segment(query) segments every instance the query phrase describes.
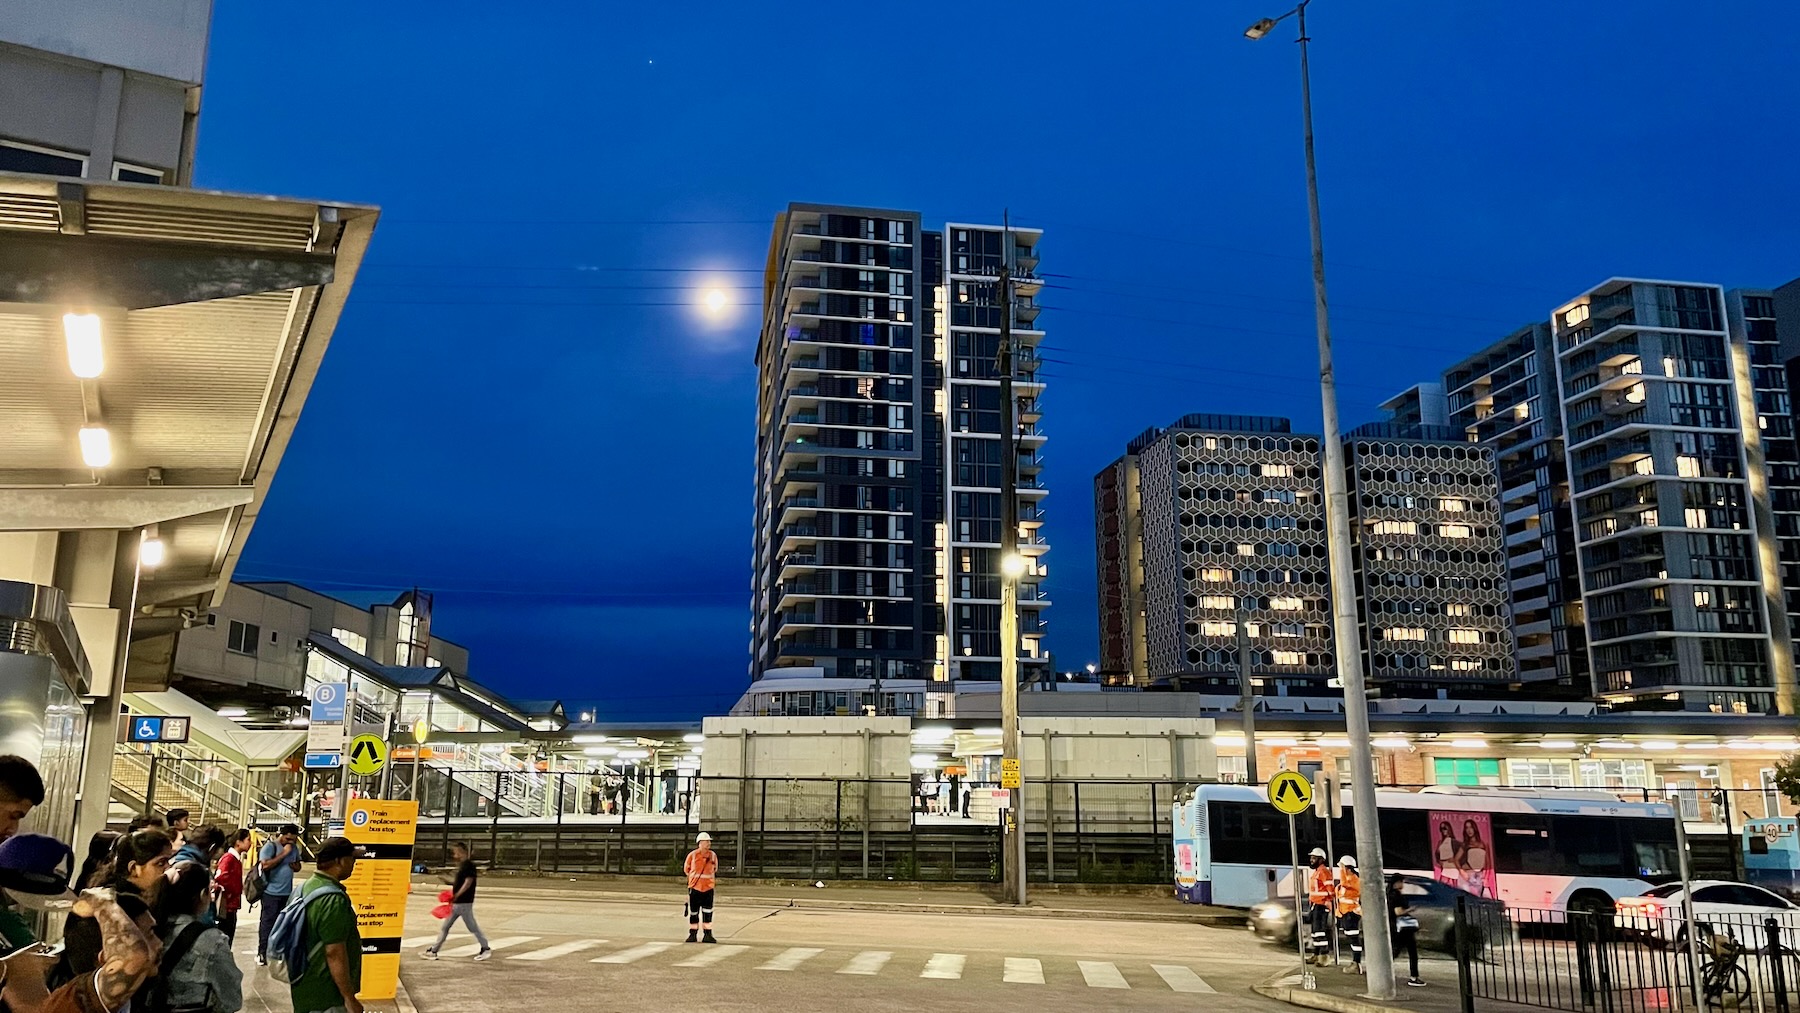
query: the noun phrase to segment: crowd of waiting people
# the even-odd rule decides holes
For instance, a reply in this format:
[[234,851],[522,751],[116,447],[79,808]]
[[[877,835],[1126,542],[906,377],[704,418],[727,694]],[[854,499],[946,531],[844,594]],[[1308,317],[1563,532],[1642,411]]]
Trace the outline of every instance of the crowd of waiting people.
[[[289,824],[256,849],[252,830],[193,826],[185,809],[133,820],[123,832],[103,831],[93,836],[79,865],[70,845],[46,835],[19,832],[21,822],[46,798],[42,778],[29,760],[0,755],[0,953],[0,1013],[234,1013],[243,1007],[242,973],[231,955],[240,913],[247,903],[260,903],[258,963],[266,963],[271,934],[283,935],[280,916],[296,896],[320,894],[295,908],[299,929],[286,931],[304,954],[290,970],[295,1013],[363,1013],[355,994],[360,983],[360,947],[349,902],[340,885],[351,873],[358,850],[339,837],[326,840],[315,855],[319,875],[296,891],[292,874],[300,868],[299,829]],[[45,945],[40,936],[60,914],[61,945]]]

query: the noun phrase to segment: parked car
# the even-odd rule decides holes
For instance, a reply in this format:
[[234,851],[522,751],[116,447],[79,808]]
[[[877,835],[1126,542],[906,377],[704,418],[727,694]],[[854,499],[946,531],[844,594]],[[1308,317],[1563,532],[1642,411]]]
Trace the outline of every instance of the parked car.
[[[1421,947],[1450,951],[1454,949],[1453,925],[1457,898],[1461,895],[1471,912],[1479,911],[1481,924],[1490,926],[1504,924],[1505,905],[1497,900],[1482,898],[1430,878],[1407,874],[1398,874],[1400,891],[1420,924],[1417,938]],[[1267,941],[1293,945],[1295,938],[1295,911],[1292,897],[1268,900],[1250,907],[1246,927],[1258,937]],[[1373,916],[1375,899],[1371,890],[1364,895],[1365,910]]]
[[[1692,906],[1700,941],[1727,932],[1753,949],[1765,944],[1763,921],[1772,915],[1790,933],[1800,933],[1800,906],[1762,887],[1731,881],[1702,880],[1690,882],[1693,890]],[[1660,946],[1686,945],[1683,886],[1677,881],[1656,886],[1637,896],[1616,900],[1616,926]],[[1787,945],[1800,945],[1800,938],[1791,937]]]

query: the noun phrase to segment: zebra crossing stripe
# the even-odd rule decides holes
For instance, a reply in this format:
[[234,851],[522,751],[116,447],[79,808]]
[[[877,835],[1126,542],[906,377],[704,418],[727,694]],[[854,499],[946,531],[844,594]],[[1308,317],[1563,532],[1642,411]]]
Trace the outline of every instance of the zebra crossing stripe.
[[856,955],[842,968],[836,973],[854,975],[877,975],[894,955],[891,951],[865,951]]
[[758,970],[791,971],[806,961],[824,952],[822,948],[795,947],[788,949],[760,965]]
[[1100,961],[1077,961],[1078,967],[1088,987],[1119,989],[1127,989],[1131,987],[1113,963]]
[[1028,958],[1006,957],[1003,980],[1008,983],[1044,984],[1045,980],[1041,962],[1037,959]]
[[514,955],[507,959],[513,960],[544,961],[586,950],[607,943],[606,939],[583,939],[563,943],[530,952]]
[[628,964],[653,955],[661,953],[676,946],[676,943],[665,941],[653,941],[595,959],[589,962],[605,964]]
[[935,953],[927,962],[925,968],[919,976],[923,978],[955,980],[962,977],[966,959],[964,954]]
[[750,949],[749,945],[733,944],[708,945],[702,952],[686,960],[676,962],[673,966],[687,968],[708,967]]
[[436,934],[407,938],[402,941],[402,949],[420,948],[428,946],[436,941]]
[[[497,950],[535,941],[541,937],[535,936],[513,936],[489,939],[489,949]],[[481,948],[479,944],[472,943],[441,951],[440,956],[450,958],[472,957],[479,953]]]
[[1188,993],[1216,993],[1215,989],[1188,967],[1180,965],[1151,964],[1152,968],[1173,991]]

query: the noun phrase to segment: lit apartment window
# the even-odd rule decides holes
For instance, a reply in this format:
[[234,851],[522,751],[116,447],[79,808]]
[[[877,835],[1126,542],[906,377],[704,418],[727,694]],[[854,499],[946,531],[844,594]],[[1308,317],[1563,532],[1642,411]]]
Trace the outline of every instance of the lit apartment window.
[[1305,664],[1305,656],[1302,652],[1277,650],[1272,652],[1274,665],[1299,666]]
[[1654,463],[1652,458],[1648,457],[1644,457],[1633,462],[1632,468],[1633,474],[1641,476],[1650,475],[1654,473]]
[[1304,607],[1302,599],[1298,597],[1288,596],[1278,596],[1271,598],[1270,607],[1275,610],[1286,611],[1298,611]]
[[1423,628],[1409,627],[1394,627],[1382,629],[1383,640],[1392,641],[1414,641],[1421,642],[1425,640],[1425,632]]
[[1419,524],[1413,521],[1381,520],[1373,523],[1371,527],[1371,533],[1377,535],[1389,535],[1393,534],[1406,535],[1417,535],[1419,531]]
[[1474,671],[1480,669],[1481,665],[1478,661],[1469,659],[1452,659],[1451,664],[1452,670],[1459,671]]
[[1619,371],[1621,375],[1638,375],[1643,373],[1643,364],[1641,358],[1634,358],[1629,360],[1621,365]]
[[1294,469],[1292,465],[1284,464],[1262,464],[1259,472],[1265,477],[1293,477]]
[[1466,500],[1449,498],[1441,500],[1440,507],[1444,512],[1466,512],[1468,509],[1468,504]]
[[1235,636],[1237,629],[1237,623],[1226,621],[1208,621],[1200,624],[1201,636],[1218,637]]
[[1708,527],[1706,511],[1702,508],[1689,507],[1685,512],[1685,526],[1689,528],[1702,529]]
[[1202,439],[1203,449],[1210,450],[1218,450],[1218,438],[1209,436]]
[[1523,420],[1530,417],[1531,410],[1529,402],[1521,402],[1514,407],[1515,418],[1519,420]]
[[1450,603],[1445,606],[1445,615],[1456,617],[1467,617],[1474,615],[1474,610],[1472,605],[1465,603]]
[[1663,359],[1663,368],[1665,376],[1673,378],[1678,375],[1676,361],[1674,357],[1666,355]]
[[1712,603],[1712,593],[1710,589],[1700,588],[1696,588],[1693,592],[1693,599],[1695,607],[1700,608],[1704,608],[1709,607]]
[[1232,596],[1216,595],[1209,595],[1201,597],[1201,607],[1208,609],[1230,609],[1235,608],[1235,600]]
[[1482,642],[1482,635],[1480,630],[1465,628],[1454,628],[1449,630],[1447,638],[1448,642],[1455,644],[1478,644]]
[[1585,303],[1571,308],[1563,314],[1564,327],[1574,327],[1589,320],[1589,308]]
[[1201,570],[1201,580],[1207,582],[1222,583],[1228,581],[1230,578],[1228,570],[1224,568],[1212,567]]
[[1473,534],[1472,528],[1468,525],[1458,524],[1446,524],[1439,527],[1438,532],[1441,537],[1452,538],[1470,538]]
[[1256,555],[1256,545],[1249,543],[1238,543],[1235,550],[1237,555],[1244,556],[1252,556]]
[[1639,383],[1627,388],[1624,395],[1624,400],[1629,403],[1640,404],[1644,402],[1646,398],[1646,392],[1643,384]]
[[260,634],[259,626],[233,620],[229,622],[227,647],[231,652],[254,656],[258,653]]
[[1698,458],[1692,455],[1678,455],[1676,460],[1678,476],[1686,478],[1693,478],[1700,477],[1700,468]]

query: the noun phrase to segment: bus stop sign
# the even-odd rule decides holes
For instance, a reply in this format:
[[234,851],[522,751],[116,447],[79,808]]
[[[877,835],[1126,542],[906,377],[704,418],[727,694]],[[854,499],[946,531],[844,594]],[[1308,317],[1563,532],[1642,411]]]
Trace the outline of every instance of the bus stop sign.
[[1295,772],[1283,771],[1270,780],[1268,787],[1269,802],[1280,812],[1292,816],[1302,813],[1312,805],[1313,795],[1312,785],[1306,778]]

